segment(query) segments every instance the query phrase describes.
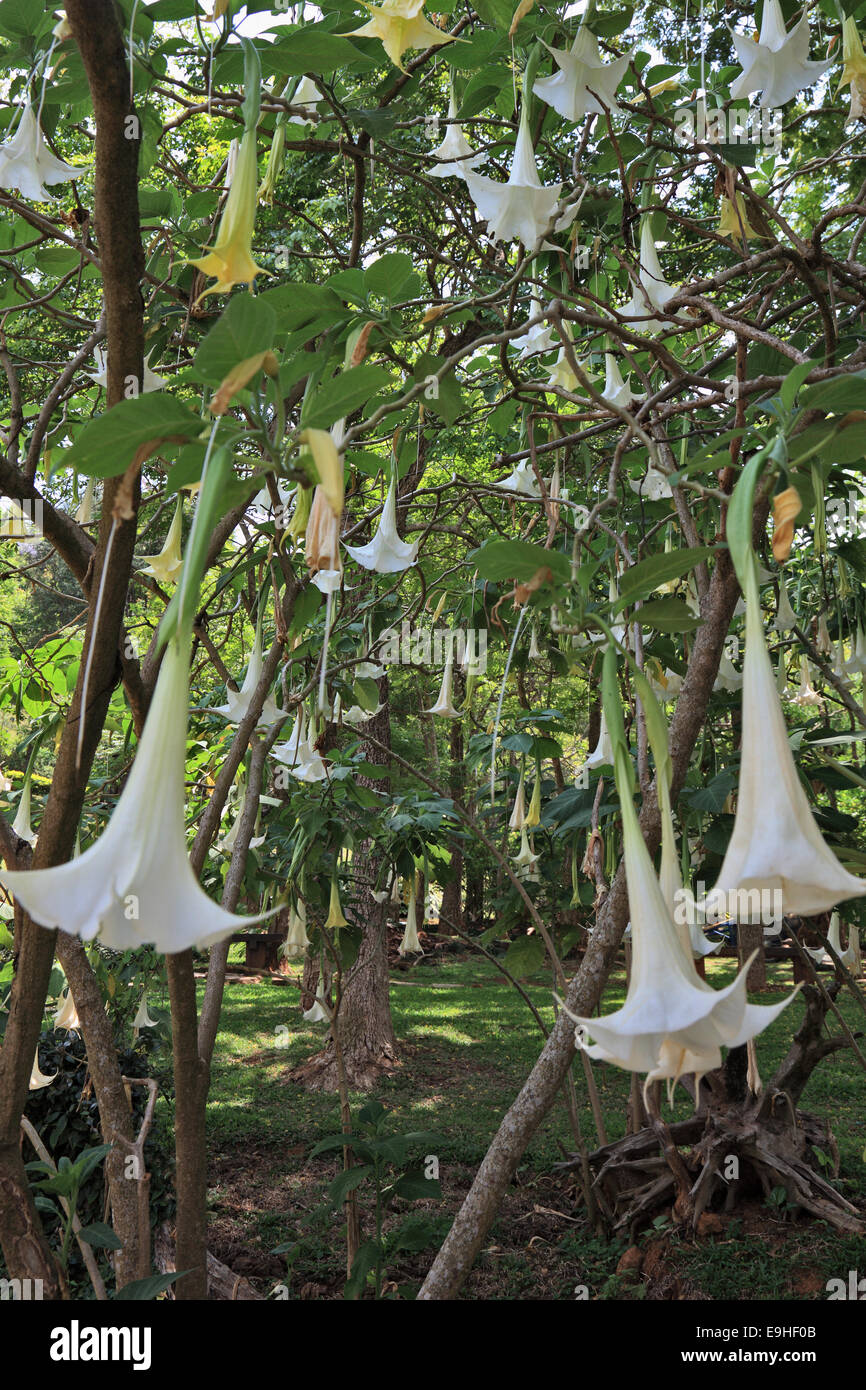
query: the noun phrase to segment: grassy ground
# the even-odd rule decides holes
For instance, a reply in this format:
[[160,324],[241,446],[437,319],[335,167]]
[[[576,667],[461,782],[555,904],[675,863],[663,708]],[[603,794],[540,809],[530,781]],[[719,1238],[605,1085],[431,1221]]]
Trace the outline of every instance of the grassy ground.
[[[212,1250],[238,1273],[246,1273],[264,1294],[283,1282],[293,1297],[341,1297],[344,1278],[344,1225],[340,1211],[308,1224],[339,1164],[331,1154],[309,1159],[311,1145],[340,1128],[337,1097],[305,1093],[285,1075],[324,1042],[325,1026],[303,1023],[294,985],[229,983],[211,1081],[210,1126]],[[532,1141],[464,1298],[573,1298],[580,1283],[595,1297],[825,1298],[825,1279],[858,1268],[866,1274],[866,1239],[839,1237],[822,1223],[804,1221],[758,1202],[744,1209],[714,1238],[691,1243],[663,1227],[644,1238],[644,1274],[636,1282],[615,1273],[626,1244],[595,1239],[585,1225],[570,1175],[553,1171],[553,1164],[574,1147],[563,1107],[559,1105]],[[484,960],[447,958],[395,974],[391,1006],[403,1064],[396,1075],[383,1081],[375,1095],[389,1110],[391,1131],[435,1130],[443,1200],[418,1204],[432,1222],[434,1243],[443,1236],[498,1125],[539,1053],[541,1042],[538,1026],[513,988]],[[815,1071],[800,1105],[832,1119],[841,1160],[840,1190],[854,1202],[866,1207],[866,1077],[851,1052],[829,1058]],[[629,1076],[613,1067],[595,1068],[610,1139],[622,1135]],[[764,1077],[772,1075],[803,1012],[799,998],[759,1039],[759,1066]],[[429,1265],[430,1254],[421,1252],[396,1261],[394,1282],[411,1292]],[[755,1002],[772,1002],[790,990],[790,965],[769,965],[770,993]],[[550,986],[539,978],[529,983],[529,992],[546,1023],[553,1022]],[[575,1068],[583,1132],[594,1147],[595,1134],[580,1068]],[[717,986],[730,981],[736,962],[709,960],[708,979]],[[273,1247],[301,1238],[290,1271]],[[624,979],[613,978],[604,1012],[623,1001]],[[842,1009],[855,1032],[864,1022],[854,1003],[845,1001]],[[675,1113],[689,1113],[684,1095]],[[369,1202],[361,1197],[369,1228]]]

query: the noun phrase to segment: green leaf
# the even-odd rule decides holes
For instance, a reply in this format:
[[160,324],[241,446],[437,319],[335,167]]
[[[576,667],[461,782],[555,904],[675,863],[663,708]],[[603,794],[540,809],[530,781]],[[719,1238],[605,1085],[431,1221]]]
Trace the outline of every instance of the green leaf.
[[694,615],[685,602],[673,595],[667,595],[643,605],[635,616],[643,626],[653,628],[660,632],[684,632],[691,631],[701,624],[702,620],[699,616]]
[[365,286],[368,292],[395,302],[400,296],[398,291],[414,273],[411,257],[404,253],[395,252],[385,254],[371,264],[364,273]]
[[94,1248],[102,1248],[114,1250],[122,1249],[122,1243],[113,1230],[103,1222],[94,1222],[81,1228],[78,1235]]
[[373,1239],[367,1239],[360,1246],[353,1264],[351,1275],[344,1288],[344,1297],[348,1299],[356,1299],[363,1290],[367,1276],[376,1266],[377,1262],[381,1259],[382,1251],[379,1242]]
[[191,1271],[180,1271],[166,1274],[156,1275],[127,1284],[113,1296],[119,1301],[147,1301],[155,1298]]
[[466,564],[477,570],[480,577],[492,581],[511,579],[522,581],[530,580],[542,569],[547,568],[551,570],[555,579],[562,582],[570,579],[571,567],[569,559],[560,552],[546,549],[542,546],[523,541],[511,540],[507,541],[489,541],[468,555]]
[[301,76],[308,73],[319,73],[323,75],[347,68],[369,67],[374,65],[353,42],[346,38],[330,33],[319,24],[305,24],[289,29],[281,28],[279,41],[271,45],[265,56],[268,66],[272,71],[294,76]]
[[273,308],[260,297],[242,294],[232,297],[219,319],[198,348],[194,361],[194,373],[198,379],[216,386],[240,363],[272,347],[278,319]]
[[415,1171],[404,1174],[396,1183],[393,1188],[394,1195],[410,1200],[422,1200],[442,1197],[442,1192],[439,1180],[435,1178],[426,1179],[422,1171]]
[[174,438],[193,439],[206,428],[200,416],[183,403],[162,392],[151,392],[117,404],[85,425],[71,449],[62,453],[62,465],[73,467],[85,475],[104,478],[122,474],[132,461],[135,454],[143,445]]
[[826,412],[837,412],[841,410],[862,409],[866,387],[866,371],[837,376],[830,380],[817,383],[804,389],[800,396],[800,405],[807,410],[817,409]]
[[384,367],[373,365],[361,365],[338,374],[325,383],[307,400],[302,416],[303,427],[326,429],[340,418],[346,417],[365,404],[391,382],[390,374]]
[[348,1193],[354,1190],[373,1174],[373,1168],[368,1165],[362,1165],[342,1170],[328,1186],[328,1192],[332,1205],[336,1206],[343,1201]]
[[745,586],[748,560],[753,555],[752,542],[754,495],[757,481],[772,447],[769,443],[753,455],[743,469],[734,489],[728,511],[726,526],[726,535],[733,565],[741,586]]
[[444,359],[430,354],[422,354],[415,362],[413,372],[415,380],[426,382],[423,398],[425,405],[438,414],[447,424],[451,425],[464,408],[464,404],[458,383],[452,370],[439,379],[436,374],[443,367]]
[[721,812],[727,798],[737,782],[737,773],[730,769],[725,769],[719,773],[704,787],[684,790],[681,795],[682,800],[691,808],[697,811],[715,815]]
[[525,978],[535,973],[543,966],[545,957],[545,946],[541,937],[537,935],[520,937],[509,946],[504,959],[505,968],[517,979]]
[[651,556],[626,570],[619,583],[620,597],[613,611],[618,612],[636,600],[647,596],[663,584],[681,577],[703,561],[707,560],[715,553],[713,548],[705,546],[678,550],[667,554],[663,553]]

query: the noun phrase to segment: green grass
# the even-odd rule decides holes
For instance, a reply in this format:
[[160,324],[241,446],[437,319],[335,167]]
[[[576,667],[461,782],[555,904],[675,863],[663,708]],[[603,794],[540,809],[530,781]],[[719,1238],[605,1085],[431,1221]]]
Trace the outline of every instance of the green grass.
[[[340,1128],[337,1096],[310,1093],[284,1080],[287,1072],[325,1043],[327,1025],[303,1022],[294,985],[229,983],[213,1065],[208,1121],[209,1146],[217,1168],[212,1195],[213,1212],[235,1223],[239,1232],[265,1252],[289,1237],[299,1210],[311,1209],[335,1171],[335,1159],[308,1160],[309,1146]],[[379,1085],[375,1095],[393,1112],[393,1130],[433,1129],[442,1137],[438,1152],[445,1198],[437,1224],[440,1236],[506,1111],[538,1056],[543,1042],[537,1025],[515,990],[486,961],[448,958],[437,965],[425,959],[411,972],[398,972],[391,993],[392,1014],[403,1066]],[[812,1075],[800,1107],[831,1118],[841,1159],[840,1190],[855,1203],[866,1204],[866,1076],[850,1050],[827,1059]],[[791,1273],[786,1260],[773,1259],[761,1239],[736,1233],[731,1241],[681,1245],[676,1254],[688,1276],[712,1297],[778,1297]],[[575,1272],[590,1269],[594,1287],[608,1287],[607,1297],[623,1297],[613,1273],[622,1245],[607,1245],[575,1227],[558,1230],[558,1259],[576,1262],[550,1297],[567,1297]],[[527,1149],[517,1176],[518,1183],[547,1182],[545,1202],[567,1207],[551,1167],[574,1144],[563,1106],[558,1102]],[[803,1005],[799,997],[758,1040],[758,1063],[764,1080],[771,1077],[803,1015]],[[623,1135],[629,1076],[615,1067],[594,1067],[610,1140]],[[483,1297],[532,1296],[533,1273],[516,1253],[502,1252],[493,1275],[509,1292],[484,1292]],[[305,1277],[337,1278],[340,1270],[340,1218],[335,1214],[333,1228],[304,1269]],[[841,1240],[816,1222],[802,1239],[813,1253],[812,1265],[837,1273]],[[595,1133],[580,1063],[573,1068],[583,1133],[594,1148]],[[548,1027],[554,1021],[550,984],[538,978],[526,987]],[[791,992],[790,966],[770,964],[767,977],[779,990],[754,1001],[769,1004]],[[222,1162],[246,1157],[245,1197],[236,1204]],[[737,962],[708,960],[708,980],[717,987],[731,981]],[[610,981],[602,1011],[609,1012],[623,1003],[624,979],[621,971]],[[850,1028],[860,1031],[865,1017],[848,995],[839,1002]],[[672,1115],[684,1118],[691,1109],[681,1089]],[[866,1242],[856,1242],[861,1266],[866,1270]]]

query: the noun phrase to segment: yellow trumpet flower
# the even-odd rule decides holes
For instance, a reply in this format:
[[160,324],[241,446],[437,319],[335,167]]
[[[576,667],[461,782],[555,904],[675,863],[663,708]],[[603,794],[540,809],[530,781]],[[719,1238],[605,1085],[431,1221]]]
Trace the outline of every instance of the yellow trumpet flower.
[[385,0],[381,6],[376,6],[365,0],[360,0],[372,17],[365,26],[352,32],[351,37],[373,37],[381,40],[389,58],[401,71],[405,71],[402,62],[403,54],[410,49],[418,50],[454,41],[454,36],[447,34],[430,23],[423,14],[423,0]]
[[847,15],[843,24],[843,42],[842,46],[843,70],[837,91],[849,84],[851,98],[849,114],[846,120],[846,124],[853,120],[863,118],[866,113],[866,55],[853,17]]
[[258,184],[258,173],[255,129],[248,129],[241,142],[237,163],[220,223],[215,244],[204,256],[190,262],[207,275],[214,277],[217,282],[204,291],[197,302],[212,293],[227,293],[237,284],[252,285],[257,274],[270,274],[254,262],[252,254],[252,238],[254,229]]

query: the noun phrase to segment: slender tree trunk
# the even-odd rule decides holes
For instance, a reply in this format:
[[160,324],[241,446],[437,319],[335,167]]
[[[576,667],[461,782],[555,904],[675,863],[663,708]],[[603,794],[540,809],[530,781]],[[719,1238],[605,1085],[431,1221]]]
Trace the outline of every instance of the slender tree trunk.
[[[143,368],[143,303],[139,284],[144,267],[139,228],[137,174],[139,135],[124,125],[130,112],[129,77],[116,7],[110,0],[69,0],[65,9],[83,60],[93,101],[96,127],[94,220],[102,271],[108,350],[107,407],[122,400],[127,376],[141,381]],[[134,518],[114,524],[113,509],[120,483],[116,478],[106,483],[98,549],[82,586],[92,600],[83,652],[93,651],[86,709],[81,707],[84,660],[60,747],[33,864],[35,868],[64,863],[71,853],[92,760],[97,747],[111,694],[120,674],[118,646],[135,537]],[[53,956],[55,935],[20,915],[15,978],[0,1065],[0,1240],[10,1277],[42,1277],[47,1298],[60,1297],[60,1279],[41,1231],[19,1155],[19,1126],[41,1024],[42,1013]],[[98,632],[94,631],[95,597],[105,562],[110,565]],[[6,843],[3,854],[15,867],[16,846]],[[79,754],[79,722],[86,724]]]
[[[377,904],[371,893],[380,865],[373,841],[363,841],[356,852],[355,863],[360,889],[357,912],[363,935],[358,957],[346,975],[338,1018],[339,1036],[348,1086],[356,1090],[371,1090],[381,1075],[391,1073],[397,1065],[397,1047],[390,1010],[390,979],[387,954],[387,929],[388,903]],[[325,1048],[293,1070],[291,1077],[311,1090],[336,1091],[340,1082],[332,1041]],[[361,728],[361,737],[365,729],[390,750],[390,720],[387,675],[379,681],[379,699],[384,708]],[[364,746],[364,761],[382,766],[388,758],[372,743]],[[388,774],[384,770],[381,778],[358,778],[358,782],[381,792],[389,787]]]

